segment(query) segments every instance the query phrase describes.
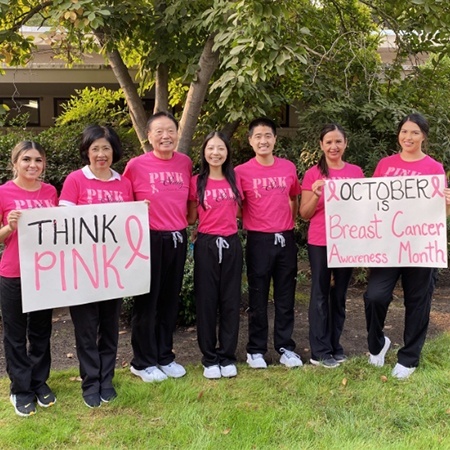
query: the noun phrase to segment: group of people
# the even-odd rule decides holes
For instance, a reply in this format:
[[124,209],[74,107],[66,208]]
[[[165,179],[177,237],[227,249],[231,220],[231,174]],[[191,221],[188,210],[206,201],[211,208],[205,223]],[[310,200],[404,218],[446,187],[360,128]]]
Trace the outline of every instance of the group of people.
[[[203,375],[209,379],[237,376],[236,351],[238,341],[243,255],[237,220],[241,218],[246,234],[245,257],[249,290],[247,364],[254,369],[265,369],[269,327],[267,310],[270,287],[273,281],[274,319],[274,346],[280,357],[280,363],[290,368],[304,365],[293,340],[297,255],[294,227],[297,215],[309,221],[308,248],[312,279],[309,312],[311,363],[328,368],[336,368],[347,359],[340,340],[344,325],[346,293],[353,270],[348,268],[328,268],[327,263],[324,202],[325,180],[364,177],[362,169],[343,160],[347,142],[346,132],[337,124],[328,124],[323,128],[319,141],[322,153],[319,163],[305,172],[301,186],[294,163],[274,155],[277,134],[274,122],[266,118],[255,119],[249,125],[248,140],[256,156],[233,169],[229,140],[219,132],[212,132],[205,138],[201,150],[201,166],[198,175],[192,176],[192,163],[188,156],[177,152],[178,123],[170,113],[160,112],[150,117],[147,126],[148,138],[153,150],[129,161],[122,176],[110,167],[122,157],[121,142],[113,129],[96,125],[86,127],[81,138],[80,155],[86,165],[66,177],[59,199],[55,188],[41,181],[45,165],[45,151],[33,141],[21,141],[12,151],[11,160],[15,178],[0,187],[0,242],[6,245],[0,263],[0,292],[7,371],[11,381],[11,402],[20,417],[35,414],[37,404],[47,408],[57,401],[47,382],[51,365],[50,346],[52,310],[22,313],[17,227],[21,212],[19,205],[30,207],[83,205],[102,202],[145,200],[149,208],[151,267],[151,287],[149,292],[135,297],[132,313],[132,373],[146,382],[164,381],[167,377],[178,378],[186,374],[185,368],[174,360],[173,335],[176,325],[188,240],[186,226],[197,224],[194,248],[194,286],[196,305],[198,345],[202,353]],[[371,268],[364,298],[370,356],[369,364],[382,367],[391,341],[384,334],[384,323],[396,282],[401,277],[404,291],[405,315],[404,345],[399,351],[393,377],[406,379],[418,365],[427,330],[436,269],[416,267],[383,268]],[[118,328],[121,298],[70,307],[82,380],[82,396],[86,405],[92,409],[117,397],[113,381],[118,339]],[[428,124],[420,114],[410,114],[398,126],[400,153],[381,159],[373,176],[445,174],[443,166],[424,153],[423,146],[428,134]],[[444,190],[448,213],[450,209],[450,188]],[[113,188],[121,196],[107,197]],[[93,191],[101,193],[94,198],[87,193]]]

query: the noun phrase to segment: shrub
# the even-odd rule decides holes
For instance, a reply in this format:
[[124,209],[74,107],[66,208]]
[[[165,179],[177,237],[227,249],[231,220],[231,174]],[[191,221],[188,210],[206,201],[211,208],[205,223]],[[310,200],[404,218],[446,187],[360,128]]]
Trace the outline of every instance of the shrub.
[[181,293],[181,301],[179,313],[179,321],[180,325],[191,325],[195,324],[196,318],[196,311],[194,289],[194,269],[193,246],[192,242],[188,247],[188,249],[184,271],[183,283]]
[[121,311],[121,317],[126,321],[128,325],[131,323],[132,312],[134,303],[134,297],[124,297],[123,299]]
[[109,125],[114,127],[131,126],[128,110],[124,103],[124,95],[121,90],[111,90],[103,87],[99,88],[87,87],[84,89],[75,91],[77,95],[71,96],[71,99],[62,105],[63,112],[56,120],[56,126],[80,123],[88,124],[89,123],[96,123],[102,125]]
[[32,139],[36,139],[36,137],[33,133],[16,128],[8,128],[5,134],[0,134],[0,184],[4,184],[4,183],[12,178],[12,168],[10,164],[11,151],[19,141]]

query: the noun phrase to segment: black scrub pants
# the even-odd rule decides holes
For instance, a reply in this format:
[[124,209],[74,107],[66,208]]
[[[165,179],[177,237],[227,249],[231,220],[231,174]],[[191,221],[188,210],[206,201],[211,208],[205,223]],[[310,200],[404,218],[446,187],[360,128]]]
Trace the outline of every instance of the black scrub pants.
[[7,372],[11,382],[10,388],[11,394],[16,395],[16,404],[20,406],[27,404],[35,400],[35,394],[48,389],[46,383],[49,376],[51,363],[50,342],[52,327],[52,309],[22,313],[21,284],[20,278],[12,278],[0,277],[0,301],[2,313],[3,329],[3,338]]
[[114,376],[117,353],[119,330],[119,322],[122,299],[113,299],[104,301],[74,306],[70,306],[70,313],[74,326],[77,355],[79,362],[80,376],[82,380],[82,387],[83,395],[100,394],[103,389],[109,389],[113,387],[112,380]]
[[[340,341],[344,325],[346,314],[345,308],[347,291],[353,268],[328,268],[327,261],[327,246],[308,245],[308,253],[311,270],[311,289],[309,309],[309,336],[312,360],[324,360],[336,355],[343,355],[344,351]],[[331,284],[332,277],[334,282]]]
[[295,242],[293,230],[276,233],[268,233],[248,231],[247,236],[246,254],[247,272],[249,291],[249,306],[248,310],[249,328],[249,340],[247,346],[247,352],[251,354],[259,353],[263,354],[267,353],[268,330],[269,331],[267,310],[271,280],[273,279],[273,288],[275,312],[274,327],[274,346],[276,351],[280,353],[281,348],[293,351],[295,347],[295,343],[292,337],[294,326],[294,311],[297,270],[297,247]]
[[[214,365],[227,366],[236,362],[236,352],[239,330],[243,257],[242,248],[238,234],[225,237],[198,233],[194,248],[194,288],[196,303],[197,333],[199,347],[203,355],[202,364],[206,367]],[[217,336],[217,314],[219,314]]]
[[177,323],[187,246],[187,234],[185,229],[177,232],[163,231],[150,231],[151,260],[151,287],[149,293],[135,297],[132,315],[132,344],[134,356],[131,363],[133,367],[139,370],[158,365],[167,365],[174,361],[175,357],[173,350],[173,334]]
[[379,354],[385,342],[383,331],[388,308],[392,300],[393,291],[400,276],[404,294],[405,317],[404,328],[404,345],[398,352],[398,362],[405,367],[415,367],[419,365],[420,354],[425,341],[429,322],[431,303],[437,275],[437,270],[433,268],[409,267],[395,267],[393,268],[371,268],[369,276],[367,289],[364,295],[366,320],[368,335],[368,345],[370,353],[374,355]]

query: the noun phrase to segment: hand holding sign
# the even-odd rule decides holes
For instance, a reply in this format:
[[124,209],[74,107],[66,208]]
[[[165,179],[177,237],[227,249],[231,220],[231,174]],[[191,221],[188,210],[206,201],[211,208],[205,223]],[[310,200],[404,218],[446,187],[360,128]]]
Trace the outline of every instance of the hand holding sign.
[[150,254],[147,205],[143,202],[125,202],[112,204],[101,204],[60,208],[48,208],[25,210],[19,223],[19,251],[20,255],[23,304],[23,312],[79,304],[145,293],[150,289]]
[[432,175],[394,178],[390,177],[348,180],[327,180],[325,202],[328,260],[329,267],[392,267],[409,266],[432,267],[447,267],[447,246],[446,217],[444,195],[445,179],[443,175]]

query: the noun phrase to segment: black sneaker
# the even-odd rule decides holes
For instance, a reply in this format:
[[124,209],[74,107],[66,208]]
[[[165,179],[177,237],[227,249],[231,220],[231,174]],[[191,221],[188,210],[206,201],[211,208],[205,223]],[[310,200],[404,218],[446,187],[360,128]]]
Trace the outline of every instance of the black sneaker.
[[101,392],[100,397],[101,401],[107,403],[113,400],[117,397],[117,393],[115,389],[113,388],[104,388],[106,389],[101,389]]
[[334,358],[339,364],[347,361],[348,359],[348,357],[344,354],[337,354],[332,356],[334,357]]
[[56,398],[53,392],[50,389],[46,392],[36,393],[37,402],[39,406],[46,408],[50,407],[56,403]]
[[318,360],[311,358],[310,361],[311,364],[317,366],[321,366],[327,368],[334,368],[339,367],[339,363],[337,362],[335,358],[332,357],[324,359]]
[[101,403],[100,394],[98,393],[93,393],[95,394],[83,395],[83,397],[84,403],[90,408],[95,408],[100,407]]
[[10,401],[11,403],[14,407],[16,414],[23,417],[28,417],[32,415],[36,414],[36,406],[34,402],[33,401],[23,405],[17,405],[17,400],[16,395],[12,394],[10,396]]

